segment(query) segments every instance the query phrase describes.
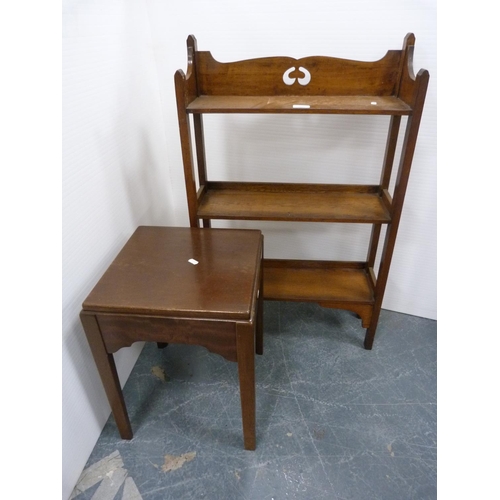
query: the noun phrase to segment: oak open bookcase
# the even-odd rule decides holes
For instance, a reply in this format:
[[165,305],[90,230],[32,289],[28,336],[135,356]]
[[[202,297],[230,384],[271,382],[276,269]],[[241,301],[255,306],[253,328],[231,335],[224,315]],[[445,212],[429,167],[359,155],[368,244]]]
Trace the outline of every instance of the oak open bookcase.
[[[314,301],[325,307],[347,309],[358,314],[366,331],[364,345],[367,350],[372,348],[394,248],[413,157],[429,78],[428,70],[420,70],[415,77],[412,66],[415,38],[413,34],[407,34],[401,50],[389,50],[383,58],[374,63],[320,56],[297,59],[286,57],[268,57],[225,63],[217,62],[208,51],[198,51],[195,36],[187,38],[188,63],[186,75],[181,69],[174,73],[179,124],[190,223],[191,227],[210,227],[212,219],[293,221],[372,224],[372,229],[365,262],[264,259],[264,296],[265,300]],[[252,182],[224,182],[210,179],[206,164],[202,115],[206,113],[308,113],[374,115],[391,115],[379,185],[315,184]],[[389,190],[402,116],[408,116],[393,191]],[[379,243],[383,247],[377,274],[374,269]],[[382,225],[387,225],[385,239],[381,238]]]

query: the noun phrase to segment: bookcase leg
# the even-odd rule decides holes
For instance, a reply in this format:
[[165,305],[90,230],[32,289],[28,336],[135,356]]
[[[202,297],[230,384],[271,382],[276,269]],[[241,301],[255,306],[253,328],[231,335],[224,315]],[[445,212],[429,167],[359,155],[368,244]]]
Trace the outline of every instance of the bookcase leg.
[[[401,121],[401,116],[392,116],[390,120],[383,166],[380,181],[380,185],[382,189],[388,189],[394,162]],[[372,315],[370,319],[370,325],[365,334],[364,347],[368,350],[372,349],[381,308],[381,296],[385,287],[385,280],[383,285],[377,278],[377,282],[375,294],[378,299],[373,308]],[[372,229],[367,258],[367,268],[374,268],[381,234],[382,224],[373,224]],[[386,265],[388,270],[389,264]],[[386,278],[382,277],[382,281]]]
[[380,315],[380,308],[377,312],[373,310],[373,315],[371,323],[369,327],[366,331],[364,342],[364,349],[371,350],[373,346],[376,331],[378,323],[379,313]]
[[[421,76],[416,94],[413,116],[408,117],[395,186],[392,207],[392,221],[387,227],[380,265],[375,288],[375,303],[373,307],[373,313],[370,324],[365,336],[364,346],[368,351],[372,349],[381,309],[397,235],[412,162],[418,133],[428,80],[428,72],[423,72]],[[391,120],[381,182],[382,187],[387,187],[390,176],[390,170],[392,166],[400,123],[400,118]],[[373,265],[376,253],[376,249],[380,235],[380,228],[374,224],[368,257],[368,263]]]

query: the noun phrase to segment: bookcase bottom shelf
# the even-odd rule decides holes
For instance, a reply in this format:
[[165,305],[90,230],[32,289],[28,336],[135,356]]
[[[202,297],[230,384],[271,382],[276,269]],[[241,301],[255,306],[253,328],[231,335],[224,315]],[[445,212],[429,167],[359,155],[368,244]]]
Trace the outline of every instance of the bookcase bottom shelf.
[[360,316],[364,328],[369,328],[374,302],[373,284],[365,262],[313,261],[264,259],[264,299],[269,300],[316,302],[325,307],[351,310]]

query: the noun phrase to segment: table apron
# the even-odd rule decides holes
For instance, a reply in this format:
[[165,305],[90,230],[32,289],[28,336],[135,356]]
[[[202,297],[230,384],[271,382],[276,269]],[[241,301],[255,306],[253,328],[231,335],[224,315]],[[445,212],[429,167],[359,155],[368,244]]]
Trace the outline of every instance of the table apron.
[[[237,361],[236,330],[236,321],[218,320],[206,320],[191,318],[169,318],[153,316],[121,315],[95,313],[96,317],[107,352],[111,354],[116,352],[123,347],[127,347],[138,341],[176,343],[200,345],[212,352],[216,353],[231,361]],[[251,321],[243,322],[237,322],[252,325],[253,316]]]

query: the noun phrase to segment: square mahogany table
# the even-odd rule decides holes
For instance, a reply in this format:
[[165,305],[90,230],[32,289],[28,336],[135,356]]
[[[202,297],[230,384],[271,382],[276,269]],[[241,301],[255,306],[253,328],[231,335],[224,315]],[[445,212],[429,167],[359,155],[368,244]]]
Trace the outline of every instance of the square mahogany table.
[[263,300],[262,277],[263,237],[259,230],[209,229],[141,226],[134,233],[84,302],[80,317],[122,439],[131,439],[133,435],[112,353],[137,341],[150,341],[159,343],[180,343],[201,345],[231,361],[238,363],[244,442],[245,449],[255,450],[255,372],[254,353],[263,354]]

